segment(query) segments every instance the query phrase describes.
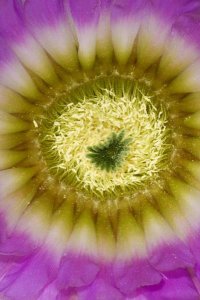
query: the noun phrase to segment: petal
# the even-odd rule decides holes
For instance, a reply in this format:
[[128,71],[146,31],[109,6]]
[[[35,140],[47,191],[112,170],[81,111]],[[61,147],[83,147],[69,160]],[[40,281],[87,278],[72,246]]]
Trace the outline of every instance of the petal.
[[52,282],[45,287],[45,288],[41,294],[38,298],[38,300],[53,300],[58,299],[58,293],[59,293],[57,289],[54,281]]
[[200,112],[198,111],[199,112],[195,112],[194,114],[187,116],[184,120],[184,125],[190,128],[200,129],[200,120],[199,122],[200,116]]
[[111,225],[111,223],[107,216],[103,215],[104,214],[99,213],[97,220],[97,237],[98,253],[99,259],[103,262],[108,262],[106,263],[112,262],[115,256],[115,250],[116,246],[114,234]]
[[31,31],[43,47],[52,57],[58,64],[67,69],[73,69],[77,67],[78,62],[75,41],[72,32],[70,28],[69,22],[65,13],[64,8],[62,1],[58,0],[49,1],[47,0],[28,0],[25,4],[25,14],[27,22]]
[[[62,244],[66,241],[64,233],[59,231],[63,226],[63,222],[69,226],[70,220],[69,204],[62,212],[62,217],[59,211],[54,216],[50,228],[48,228],[49,222],[49,215],[51,211],[51,200],[43,195],[43,196],[35,200],[32,205],[22,217],[18,225],[15,230],[14,234],[10,237],[8,241],[3,243],[1,251],[5,251],[5,255],[14,252],[15,255],[23,255],[28,254],[29,256],[25,265],[16,278],[14,283],[11,285],[6,293],[11,299],[13,294],[16,299],[26,299],[30,294],[37,298],[46,286],[56,275],[61,255]],[[49,230],[46,239],[40,251],[35,254],[36,255],[30,256],[33,250],[42,242],[47,232],[47,227]],[[19,243],[23,244],[23,251],[19,252]],[[33,239],[33,231],[35,231],[35,242]],[[33,227],[37,224],[38,226],[38,231]],[[67,220],[64,219],[67,213]],[[68,226],[66,230],[71,230]],[[9,269],[7,276],[9,279]],[[54,241],[55,244],[49,244]],[[58,240],[60,236],[62,240]],[[26,227],[22,224],[26,224]],[[30,240],[32,235],[32,241]]]
[[142,231],[131,214],[127,212],[121,213],[119,217],[117,241],[117,256],[113,266],[114,278],[116,286],[124,293],[128,295],[132,294],[136,289],[142,286],[147,285],[156,284],[161,281],[161,276],[157,271],[152,268],[147,259],[146,247],[144,239],[144,236]]
[[153,0],[150,5],[146,9],[145,15],[143,18],[138,37],[137,50],[137,60],[139,67],[143,69],[147,69],[147,68],[158,60],[162,54],[165,45],[169,35],[173,21],[177,11],[177,8],[181,6],[181,0],[178,5],[176,2],[170,0],[170,1],[165,2],[158,0]]
[[0,171],[0,189],[1,197],[4,197],[14,192],[20,188],[28,182],[29,182],[32,177],[37,173],[37,169],[33,167],[31,168],[14,168],[6,170]]
[[200,236],[200,227],[199,218],[200,212],[199,195],[199,191],[185,183],[173,178],[173,179],[174,180],[169,182],[170,189],[176,200],[180,208],[180,209],[187,220],[191,227],[191,229],[187,237],[187,241],[195,258],[198,263],[200,262],[199,257],[200,244],[199,240]]
[[166,300],[176,299],[181,300],[195,300],[199,299],[199,295],[187,271],[183,270],[177,270],[166,275],[163,283],[162,283],[157,286],[151,288],[151,287],[146,289],[147,293],[145,293],[145,294],[149,300],[161,300],[159,299]]
[[169,185],[171,192],[174,196],[181,210],[188,221],[194,229],[199,229],[200,223],[200,204],[199,200],[200,194],[199,190],[196,189],[176,178],[172,178],[169,182]]
[[94,283],[87,288],[85,289],[77,295],[79,300],[86,300],[91,299],[96,300],[100,299],[119,300],[123,300],[124,298],[123,294],[120,293],[118,289],[117,289],[113,286],[108,284],[107,282],[102,279],[96,279]]
[[18,8],[19,8],[19,1],[11,0],[1,0],[0,7],[0,26],[1,36],[8,40],[18,40],[25,34],[26,30],[23,21],[21,13]]
[[35,85],[30,76],[25,69],[18,60],[14,54],[5,43],[5,40],[1,39],[0,40],[0,45],[1,43],[0,52],[0,71],[1,69],[0,78],[0,83],[5,86],[15,91],[28,98],[40,98],[40,95]]
[[145,232],[145,236],[147,243],[148,247],[149,259],[150,263],[159,271],[168,271],[173,270],[180,267],[190,267],[194,264],[194,260],[192,255],[189,249],[175,234],[166,222],[158,212],[154,208],[147,205],[143,212],[143,224]]
[[6,223],[6,228],[5,232],[8,232],[8,236],[11,233],[19,220],[22,214],[30,203],[35,195],[37,191],[37,185],[32,183],[31,181],[24,186],[18,190],[10,194],[3,198],[1,196],[0,204],[0,208],[2,216]]
[[[0,244],[1,253],[5,255],[22,256],[29,254],[42,244],[42,243],[46,237],[49,227],[52,211],[52,199],[45,194],[35,199],[28,207],[18,222],[13,233]],[[23,244],[23,247],[19,246]]]
[[195,137],[185,136],[181,144],[181,147],[185,150],[190,153],[195,157],[199,159],[200,157],[199,149],[200,143],[200,139]]
[[98,25],[97,31],[96,46],[96,50],[98,58],[103,62],[110,62],[112,59],[113,50],[111,36],[111,22],[110,18],[111,8],[111,2],[110,0],[106,0],[101,2],[101,7]]
[[[21,271],[20,276],[18,276],[15,282],[9,289],[7,293],[10,296],[15,295],[16,299],[26,299],[30,294],[36,298],[41,294],[44,288],[57,276],[58,268],[62,254],[66,245],[66,241],[71,231],[72,223],[72,208],[68,202],[65,202],[60,209],[56,212],[52,218],[51,222],[46,239],[43,244],[41,249],[37,254],[30,258],[25,268]],[[45,292],[43,297],[49,293]],[[44,209],[43,207],[40,207],[40,210]],[[46,213],[47,209],[45,207],[45,213]],[[30,282],[30,275],[32,279]],[[27,283],[24,285],[25,281]],[[54,290],[55,293],[55,287]]]
[[87,6],[83,1],[79,0],[75,1],[69,0],[69,7],[77,37],[78,43],[78,56],[81,64],[84,69],[90,69],[93,65],[95,61],[96,51],[96,39],[98,23],[100,9],[99,5],[99,1],[95,0],[91,0],[87,1]]
[[15,53],[19,59],[29,70],[37,75],[42,79],[48,84],[51,85],[55,84],[58,80],[57,76],[50,60],[43,49],[42,48],[34,38],[30,35],[26,35],[22,41],[15,44],[12,44],[12,48]]
[[44,51],[36,41],[30,34],[26,28],[21,12],[19,8],[19,1],[13,0],[2,0],[0,4],[0,31],[4,38],[9,44],[18,57],[24,65],[39,76],[48,83],[53,83],[56,79],[56,75],[50,62],[50,61]]
[[58,209],[54,214],[52,218],[51,224],[45,243],[45,247],[50,250],[50,251],[54,257],[54,260],[59,262],[66,248],[67,242],[71,234],[73,226],[73,219],[74,217],[73,212],[74,208],[72,203],[70,201],[70,196],[68,196],[68,198]]
[[182,213],[178,205],[173,197],[165,192],[161,190],[156,191],[158,192],[154,192],[154,197],[158,206],[160,211],[164,218],[168,223],[176,234],[180,239],[186,242],[189,234],[191,230],[190,225],[187,220]]
[[79,287],[86,286],[92,283],[97,275],[99,270],[99,266],[89,257],[82,255],[78,256],[73,254],[68,254],[62,261],[61,263],[59,272],[57,280],[58,281],[57,286],[61,289],[66,289],[70,287]]
[[183,98],[181,102],[178,106],[180,111],[181,111],[189,113],[196,112],[200,109],[200,104],[199,97],[200,97],[199,93],[192,93]]
[[27,140],[26,134],[22,132],[18,133],[6,134],[1,135],[0,133],[0,149],[10,149],[23,143]]
[[79,287],[87,285],[91,283],[95,278],[99,270],[99,267],[95,258],[97,252],[96,235],[94,221],[90,211],[86,210],[81,213],[76,223],[71,236],[68,243],[66,255],[62,259],[58,276],[58,284],[59,288],[63,289],[67,289],[69,287]]
[[116,58],[119,64],[126,64],[131,54],[133,49],[133,45],[139,30],[143,15],[143,12],[146,5],[146,1],[139,1],[141,0],[133,1],[128,0],[124,1],[122,0],[118,0],[113,3],[111,10],[111,18],[112,38],[113,46]]
[[20,272],[13,282],[8,288],[9,289],[4,291],[5,295],[13,299],[19,300],[23,300],[27,299],[31,294],[32,299],[37,299],[37,298],[47,284],[55,278],[56,274],[56,267],[48,252],[44,251],[40,251],[40,252],[33,256],[28,259],[24,267]]
[[22,151],[6,150],[0,150],[0,170],[3,170],[14,166],[18,163],[23,160],[27,157],[27,153],[26,151]]
[[[190,43],[191,36],[190,32],[196,30],[195,26],[196,28],[195,21],[191,20],[186,16],[187,20],[187,31],[184,24],[185,20],[180,17],[174,24],[170,33],[170,35],[166,43],[164,51],[159,65],[158,72],[158,76],[163,80],[169,80],[177,75],[192,63],[199,57],[199,53],[197,45],[193,41]],[[181,52],[181,55],[178,54]]]
[[136,258],[131,261],[133,262],[125,263],[116,263],[114,270],[115,284],[120,291],[126,295],[132,295],[136,290],[142,286],[147,286],[156,284],[161,281],[161,275],[155,270],[154,270],[150,264],[147,259],[138,259]]
[[13,91],[2,86],[0,86],[0,109],[5,112],[12,113],[22,113],[32,111],[34,110],[34,106],[29,103],[26,101],[18,94]]
[[186,160],[186,159],[182,161],[182,165],[186,171],[194,177],[197,181],[198,182],[199,182],[200,176],[200,166],[199,161],[194,160],[192,161]]
[[200,59],[199,59],[190,65],[178,76],[170,83],[169,88],[172,93],[184,93],[199,92],[200,90],[200,77],[199,73],[200,63]]
[[[26,265],[26,261],[22,262],[14,261],[12,256],[5,256],[0,262],[1,272],[0,291],[4,291],[5,289],[11,285],[11,284],[17,277]],[[2,294],[5,296],[5,293]]]
[[22,131],[24,131],[28,129],[30,129],[31,125],[29,122],[24,121],[19,118],[5,112],[1,111],[0,112],[0,134],[4,134],[15,133]]

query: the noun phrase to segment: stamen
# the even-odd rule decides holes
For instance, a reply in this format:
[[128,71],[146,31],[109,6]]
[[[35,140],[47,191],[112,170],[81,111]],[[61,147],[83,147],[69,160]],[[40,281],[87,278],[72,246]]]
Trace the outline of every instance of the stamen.
[[117,77],[98,79],[92,83],[79,86],[66,96],[64,100],[55,102],[49,109],[42,122],[40,135],[42,152],[51,172],[61,181],[78,187],[90,193],[101,195],[105,192],[111,193],[142,187],[147,181],[158,178],[160,172],[168,167],[168,159],[172,149],[170,132],[166,108],[149,91],[145,84],[137,83],[132,79]]

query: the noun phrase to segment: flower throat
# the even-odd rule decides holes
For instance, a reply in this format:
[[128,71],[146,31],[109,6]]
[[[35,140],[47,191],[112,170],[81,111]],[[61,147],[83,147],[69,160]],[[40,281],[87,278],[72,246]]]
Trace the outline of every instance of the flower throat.
[[167,110],[163,102],[159,100],[147,86],[147,85],[122,76],[108,76],[89,81],[74,88],[58,99],[51,105],[44,109],[39,128],[39,138],[42,155],[52,176],[67,186],[79,187],[83,192],[100,196],[106,194],[114,194],[144,187],[147,183],[158,178],[161,172],[167,168],[172,149],[171,140],[171,132],[168,120]]

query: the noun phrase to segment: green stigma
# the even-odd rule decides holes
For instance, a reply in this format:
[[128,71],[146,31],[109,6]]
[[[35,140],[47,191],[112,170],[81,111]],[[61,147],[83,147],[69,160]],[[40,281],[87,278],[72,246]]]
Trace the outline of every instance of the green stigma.
[[115,171],[117,167],[121,166],[122,162],[126,155],[128,150],[128,146],[131,140],[132,139],[128,138],[124,139],[124,131],[119,132],[121,133],[112,133],[110,137],[103,143],[101,143],[97,145],[89,147],[88,148],[89,153],[86,155],[91,161],[93,163],[102,170],[106,170],[107,172],[114,171]]

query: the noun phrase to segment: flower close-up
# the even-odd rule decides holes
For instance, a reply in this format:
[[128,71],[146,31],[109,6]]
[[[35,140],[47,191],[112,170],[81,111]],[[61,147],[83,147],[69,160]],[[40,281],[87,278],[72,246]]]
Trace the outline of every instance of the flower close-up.
[[200,0],[0,0],[0,300],[200,300]]

